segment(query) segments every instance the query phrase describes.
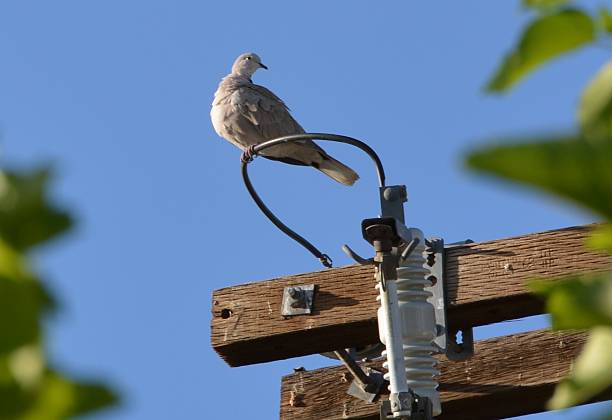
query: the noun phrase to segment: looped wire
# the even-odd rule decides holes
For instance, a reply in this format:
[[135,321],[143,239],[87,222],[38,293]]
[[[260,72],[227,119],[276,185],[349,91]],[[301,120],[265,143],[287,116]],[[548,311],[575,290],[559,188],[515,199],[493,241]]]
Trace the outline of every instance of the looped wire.
[[359,140],[349,137],[340,135],[321,133],[305,133],[282,137],[264,142],[247,148],[241,157],[241,170],[244,183],[252,198],[260,209],[272,223],[284,233],[304,247],[318,259],[322,265],[328,268],[332,268],[332,261],[330,257],[320,251],[307,240],[288,227],[281,221],[274,214],[263,202],[257,193],[249,178],[247,168],[248,164],[252,161],[254,156],[258,155],[261,151],[279,144],[309,140],[324,140],[348,144],[357,147],[366,153],[373,161],[376,167],[380,188],[385,187],[385,173],[380,159],[373,149],[365,143]]
[[323,266],[327,267],[328,268],[332,268],[333,260],[326,254],[322,254],[319,258],[319,259]]

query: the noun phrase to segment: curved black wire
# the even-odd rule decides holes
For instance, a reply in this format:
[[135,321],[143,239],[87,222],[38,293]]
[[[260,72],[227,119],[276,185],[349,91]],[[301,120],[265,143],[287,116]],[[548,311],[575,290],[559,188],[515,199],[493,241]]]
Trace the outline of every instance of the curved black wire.
[[[380,187],[385,187],[385,173],[380,159],[374,150],[362,141],[349,137],[340,135],[321,133],[305,133],[286,136],[267,141],[259,144],[252,148],[252,154],[255,155],[266,149],[282,143],[296,142],[303,140],[324,140],[348,144],[357,147],[366,153],[374,161],[376,168]],[[273,224],[288,236],[297,242],[318,258],[325,267],[332,268],[332,261],[330,257],[320,251],[306,239],[295,232],[277,218],[274,214],[263,202],[257,193],[249,178],[247,169],[248,163],[252,160],[242,160],[241,169],[243,180],[248,191],[255,202],[260,209]]]

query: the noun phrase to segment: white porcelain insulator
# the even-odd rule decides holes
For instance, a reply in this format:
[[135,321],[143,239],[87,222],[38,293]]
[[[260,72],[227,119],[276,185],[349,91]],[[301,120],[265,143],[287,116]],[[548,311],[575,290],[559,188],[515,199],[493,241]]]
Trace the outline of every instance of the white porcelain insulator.
[[[429,271],[425,266],[426,260],[424,255],[425,249],[423,233],[419,230],[413,228],[409,230],[413,237],[417,237],[420,241],[410,256],[401,264],[397,271],[398,277],[394,285],[397,292],[397,301],[399,306],[403,352],[407,386],[419,396],[428,397],[432,403],[434,416],[439,415],[441,411],[438,383],[434,378],[440,373],[436,368],[437,360],[432,356],[436,349],[433,341],[436,336],[436,324],[434,307],[426,299],[432,295],[424,288],[431,286],[431,281],[427,279]],[[384,340],[385,332],[389,330],[385,324],[383,308],[379,308],[379,334],[382,342],[387,345]],[[388,362],[384,362],[383,367],[388,370]],[[387,357],[386,350],[382,356]],[[389,380],[387,372],[384,377]],[[380,294],[376,300],[381,300]]]

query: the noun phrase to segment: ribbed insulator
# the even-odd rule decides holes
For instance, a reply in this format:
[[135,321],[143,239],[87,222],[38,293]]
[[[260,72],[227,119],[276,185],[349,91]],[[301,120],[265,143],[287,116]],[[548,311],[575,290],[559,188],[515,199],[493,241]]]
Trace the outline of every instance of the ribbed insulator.
[[[437,360],[432,355],[436,350],[433,340],[436,336],[436,324],[434,307],[426,300],[432,295],[425,288],[431,286],[431,281],[427,279],[429,271],[425,266],[426,262],[424,240],[422,232],[417,229],[410,229],[413,236],[419,238],[420,242],[408,258],[402,262],[397,271],[397,279],[395,283],[397,291],[397,299],[401,315],[403,354],[405,366],[406,380],[408,387],[418,395],[430,398],[433,406],[433,415],[439,415],[441,411],[438,389],[438,382],[433,378],[440,373],[436,368]],[[386,360],[383,364],[384,370],[389,369]],[[389,374],[385,372],[385,379],[389,380]],[[386,358],[386,351],[382,351],[382,356]],[[380,285],[378,283],[377,288],[380,293]],[[380,294],[376,299],[380,301]]]

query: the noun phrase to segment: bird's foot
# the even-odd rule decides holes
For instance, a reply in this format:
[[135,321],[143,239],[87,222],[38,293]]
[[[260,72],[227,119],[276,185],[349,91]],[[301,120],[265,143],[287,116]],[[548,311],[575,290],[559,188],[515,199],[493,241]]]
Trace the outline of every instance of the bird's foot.
[[240,159],[242,163],[248,163],[252,161],[256,155],[255,150],[255,145],[250,145],[252,146],[247,147],[243,152]]

